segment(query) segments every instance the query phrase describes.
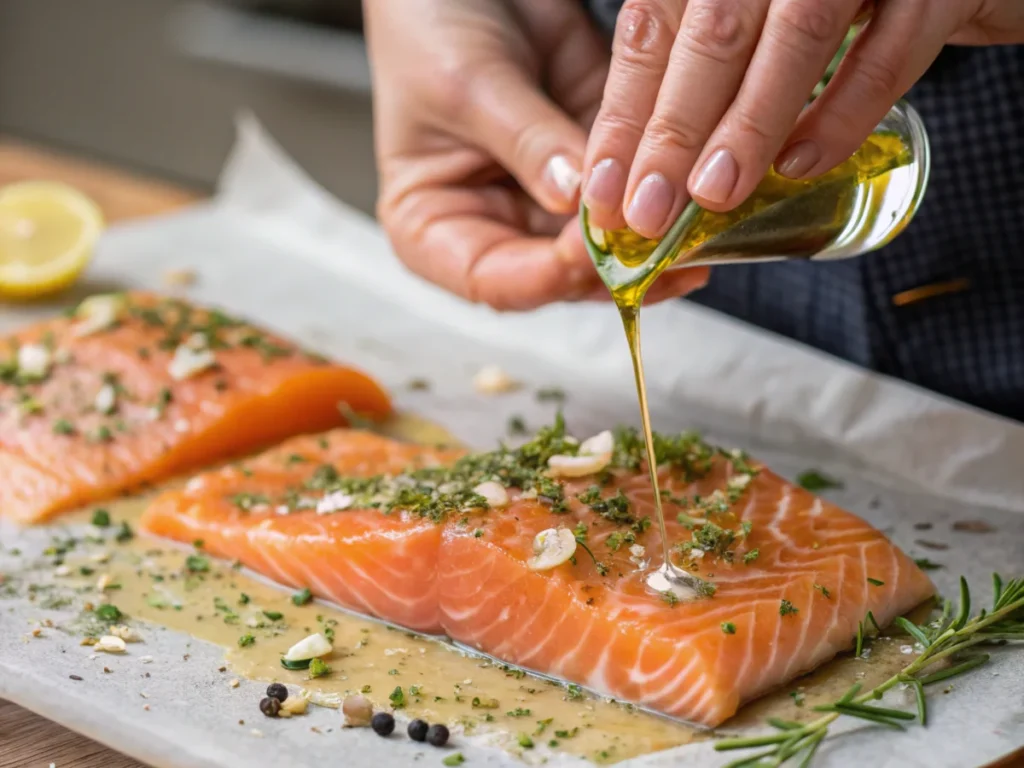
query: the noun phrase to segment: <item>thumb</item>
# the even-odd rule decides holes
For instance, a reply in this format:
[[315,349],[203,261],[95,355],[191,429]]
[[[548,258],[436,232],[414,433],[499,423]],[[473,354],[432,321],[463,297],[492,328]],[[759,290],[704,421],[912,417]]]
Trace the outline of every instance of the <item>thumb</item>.
[[460,131],[465,139],[485,150],[506,169],[535,200],[550,213],[561,214],[573,213],[577,204],[583,155],[586,141],[585,131],[546,96],[540,88],[512,63],[502,62],[484,76],[480,74],[472,81],[478,84],[470,95],[466,121]]

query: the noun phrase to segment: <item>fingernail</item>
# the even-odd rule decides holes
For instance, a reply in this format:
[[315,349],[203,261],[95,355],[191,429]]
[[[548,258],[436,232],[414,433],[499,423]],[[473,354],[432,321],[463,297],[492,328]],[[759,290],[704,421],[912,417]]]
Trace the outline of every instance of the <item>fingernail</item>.
[[575,199],[580,183],[580,173],[567,157],[563,155],[554,155],[548,160],[545,170],[545,177],[550,186],[567,202],[571,202]]
[[657,237],[665,227],[675,199],[675,190],[665,176],[656,172],[645,177],[637,187],[626,213],[627,222],[633,230],[647,237]]
[[603,213],[612,214],[620,208],[625,189],[627,177],[624,168],[616,159],[607,158],[597,163],[592,170],[583,193],[583,200],[587,207]]
[[802,178],[820,162],[821,152],[816,142],[809,140],[802,140],[783,151],[775,163],[775,170],[782,176],[795,179]]
[[739,173],[738,164],[730,151],[726,149],[719,149],[713,153],[700,170],[697,176],[692,190],[695,197],[700,197],[715,203],[726,203],[730,197],[738,179]]

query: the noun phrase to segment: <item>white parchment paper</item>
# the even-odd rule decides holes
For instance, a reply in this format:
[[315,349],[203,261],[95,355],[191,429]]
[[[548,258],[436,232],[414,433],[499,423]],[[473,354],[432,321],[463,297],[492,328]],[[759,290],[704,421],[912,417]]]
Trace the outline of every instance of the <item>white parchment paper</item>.
[[[316,187],[250,118],[242,118],[238,142],[215,200],[178,214],[114,227],[105,237],[79,294],[136,286],[165,291],[160,278],[167,269],[195,268],[200,280],[186,295],[248,316],[331,356],[362,366],[392,388],[399,406],[441,422],[467,443],[488,447],[503,435],[510,414],[522,415],[533,427],[550,420],[555,406],[536,402],[535,387],[556,385],[570,393],[564,408],[570,425],[580,436],[636,417],[635,394],[621,327],[610,305],[562,305],[527,314],[503,315],[453,297],[405,272],[373,221],[341,204]],[[644,310],[644,341],[654,421],[659,430],[700,428],[713,440],[743,447],[790,477],[813,465],[843,479],[847,486],[833,497],[883,530],[914,557],[929,556],[947,566],[934,574],[940,590],[949,592],[962,572],[984,597],[991,570],[1021,576],[1024,562],[1024,427],[861,370],[683,301]],[[40,618],[37,608],[15,604],[0,617],[0,694],[156,765],[178,768],[267,764],[372,766],[412,764],[413,748],[357,731],[317,735],[287,723],[259,722],[264,739],[230,725],[253,714],[256,683],[231,693],[211,672],[220,664],[218,650],[171,631],[155,631],[152,644],[169,658],[188,648],[193,660],[144,682],[153,707],[142,715],[136,675],[96,675],[88,687],[67,686],[68,675],[89,667],[70,638],[55,662],[52,644],[21,641],[27,622]],[[930,727],[897,734],[865,728],[822,749],[820,765],[977,766],[1024,745],[1024,665],[1005,653],[934,703]],[[472,391],[471,375],[485,364],[497,364],[527,385],[517,393],[489,398]],[[716,765],[725,761],[703,744],[637,759],[631,765]],[[52,306],[0,310],[0,332],[55,311]],[[0,525],[0,541],[28,548],[45,546],[46,531],[24,532]],[[461,749],[473,766],[511,763],[502,753],[469,743]],[[953,521],[982,518],[995,529],[989,534],[955,532]],[[951,545],[940,553],[920,549],[919,524],[932,526],[926,538]],[[310,724],[336,723],[336,712],[318,711]],[[413,376],[431,381],[428,392],[405,387]],[[131,667],[130,658],[104,661]],[[575,761],[554,756],[551,765]]]

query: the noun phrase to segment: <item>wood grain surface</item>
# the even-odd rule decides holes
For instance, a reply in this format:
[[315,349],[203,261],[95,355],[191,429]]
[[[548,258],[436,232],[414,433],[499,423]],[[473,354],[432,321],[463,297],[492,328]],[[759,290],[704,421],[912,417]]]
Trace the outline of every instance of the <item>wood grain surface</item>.
[[[134,175],[0,137],[0,186],[24,180],[52,180],[71,184],[91,197],[99,204],[108,222],[113,222],[170,212],[200,199],[201,195],[164,183],[143,179]],[[8,702],[0,700],[0,768],[47,768],[52,764],[58,768],[145,768],[140,763]]]

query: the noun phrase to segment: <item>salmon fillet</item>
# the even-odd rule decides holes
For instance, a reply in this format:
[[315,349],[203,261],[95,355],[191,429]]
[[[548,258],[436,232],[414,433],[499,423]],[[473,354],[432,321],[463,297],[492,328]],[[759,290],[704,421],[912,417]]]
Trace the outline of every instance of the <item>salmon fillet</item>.
[[163,493],[148,507],[142,521],[143,528],[156,535],[184,542],[202,539],[204,550],[215,556],[237,561],[284,585],[305,589],[350,609],[429,633],[441,633],[436,577],[442,528],[436,523],[400,510],[387,514],[368,508],[323,515],[324,485],[337,476],[368,478],[378,474],[397,474],[407,469],[448,464],[461,453],[404,444],[363,432],[337,430],[323,435],[296,437],[248,462],[197,475],[182,490]]
[[[869,524],[736,454],[717,451],[691,435],[660,440],[659,470],[674,561],[694,576],[701,596],[691,601],[649,591],[643,577],[663,560],[651,493],[636,434],[621,432],[604,468],[593,475],[572,479],[550,477],[550,457],[580,450],[557,425],[520,449],[473,455],[427,451],[348,431],[328,435],[329,449],[310,461],[328,461],[329,468],[283,464],[287,451],[311,445],[307,437],[273,453],[246,477],[230,470],[199,476],[186,491],[167,493],[148,510],[142,524],[152,532],[186,542],[201,537],[213,554],[238,558],[268,576],[355,609],[415,629],[438,632],[503,660],[579,684],[601,693],[711,727],[725,721],[741,704],[814,668],[849,647],[868,610],[883,625],[933,595],[933,585],[911,560]],[[536,569],[537,535],[552,529],[571,530],[577,544],[573,558],[543,570]],[[266,494],[265,509],[244,511],[224,501],[241,491]],[[273,513],[271,505],[309,493],[322,508]],[[481,480],[497,481],[506,495],[479,497]],[[452,461],[450,469],[429,466]]]
[[382,418],[390,412],[389,398],[375,382],[358,371],[319,359],[276,337],[215,310],[202,310],[182,301],[140,293],[88,299],[75,315],[44,322],[0,341],[0,515],[25,523],[40,521],[77,506],[109,498],[129,488],[266,446],[289,436],[344,425],[340,402],[371,418]]

